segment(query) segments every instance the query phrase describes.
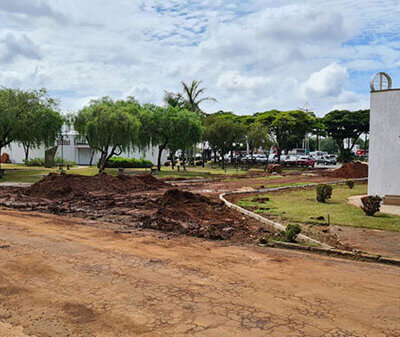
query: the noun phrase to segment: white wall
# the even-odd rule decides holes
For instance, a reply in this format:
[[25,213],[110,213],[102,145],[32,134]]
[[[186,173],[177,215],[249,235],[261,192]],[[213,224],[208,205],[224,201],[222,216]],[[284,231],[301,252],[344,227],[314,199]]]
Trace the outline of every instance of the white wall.
[[[60,157],[63,150],[63,158],[66,160],[74,161],[81,165],[88,165],[90,160],[91,150],[88,146],[75,146],[74,135],[69,135],[64,137],[64,145],[61,150],[61,144],[59,144],[56,155],[56,157]],[[151,161],[157,165],[158,151],[157,147],[150,147],[149,149],[140,152],[136,150],[122,153],[119,157],[132,158],[141,158],[143,157]],[[25,157],[25,153],[23,147],[16,143],[12,143],[1,151],[10,154],[10,160],[14,163],[23,163]],[[45,147],[42,146],[36,149],[30,149],[29,154],[29,158],[45,158]],[[100,157],[99,153],[95,152],[93,159],[93,166],[97,163]],[[167,152],[165,149],[162,154],[161,162],[164,163],[167,159]]]
[[371,103],[369,156],[369,171],[368,194],[384,196],[385,195],[400,195],[400,89],[371,92]]

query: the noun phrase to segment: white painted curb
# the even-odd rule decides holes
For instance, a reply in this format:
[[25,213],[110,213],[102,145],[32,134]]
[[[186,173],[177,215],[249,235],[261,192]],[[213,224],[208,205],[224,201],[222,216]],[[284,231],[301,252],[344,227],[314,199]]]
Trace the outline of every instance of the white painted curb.
[[[311,183],[313,184],[297,185],[288,186],[272,188],[267,188],[249,191],[236,191],[223,193],[219,195],[219,199],[223,201],[227,207],[235,209],[243,214],[255,219],[265,224],[272,230],[277,231],[281,231],[286,230],[286,226],[277,222],[268,219],[262,216],[251,211],[245,209],[237,205],[232,203],[225,199],[225,196],[235,194],[248,194],[259,193],[272,192],[282,190],[315,186],[319,183]],[[311,238],[300,233],[297,237],[299,241],[318,245],[324,248],[332,249],[333,247]],[[338,180],[340,181],[329,182],[325,184],[337,184],[346,182],[346,180]],[[366,178],[351,179],[357,181],[363,181],[368,179]]]

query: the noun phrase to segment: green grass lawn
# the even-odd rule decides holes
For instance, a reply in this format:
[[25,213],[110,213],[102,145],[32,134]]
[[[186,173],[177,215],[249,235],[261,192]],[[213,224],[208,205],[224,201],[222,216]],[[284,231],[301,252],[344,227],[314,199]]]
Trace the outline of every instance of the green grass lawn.
[[[348,196],[367,194],[367,184],[356,184],[352,191],[346,185],[333,185],[333,191],[332,198],[328,200],[326,204],[317,202],[315,188],[311,188],[289,191],[277,192],[248,197],[239,201],[239,206],[253,208],[258,213],[264,213],[270,216],[286,223],[313,224],[327,224],[328,213],[330,216],[330,223],[334,225],[359,227],[377,229],[396,231],[400,231],[400,217],[381,213],[377,213],[374,217],[366,216],[360,208],[347,204]],[[264,202],[261,200],[254,201],[257,198],[269,198],[269,200]],[[325,220],[316,220],[322,216]]]
[[[182,177],[187,179],[206,178],[210,179],[224,175],[248,174],[248,171],[241,171],[240,168],[237,172],[234,167],[228,167],[226,171],[217,166],[214,168],[209,166],[204,168],[200,166],[201,167],[187,167],[187,171],[180,170],[179,172],[176,168],[173,171],[171,167],[162,167],[161,172],[156,172],[155,175],[161,178],[165,178]],[[5,169],[5,175],[0,180],[0,182],[35,182],[39,180],[44,176],[51,172],[57,172],[58,168],[56,167],[49,169],[42,167],[29,167],[22,164],[2,164],[2,168]],[[98,170],[95,166],[91,167],[86,166],[84,167],[73,167],[65,173],[71,174],[94,175],[98,173]],[[129,173],[134,173],[149,172],[149,169],[126,169],[125,171]],[[118,175],[118,169],[106,169],[106,173],[113,175]],[[258,169],[252,169],[253,172]]]

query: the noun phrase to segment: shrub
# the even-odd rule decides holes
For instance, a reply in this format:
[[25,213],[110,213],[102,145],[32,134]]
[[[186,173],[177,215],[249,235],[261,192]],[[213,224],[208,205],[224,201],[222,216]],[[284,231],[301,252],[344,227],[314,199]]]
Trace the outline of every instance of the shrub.
[[352,180],[348,180],[347,179],[346,184],[350,189],[354,189],[353,188],[355,184],[356,183]]
[[165,167],[167,167],[171,166],[171,161],[167,161],[164,163]]
[[65,158],[63,161],[61,157],[56,157],[54,160],[54,164],[58,166],[59,165],[63,164],[64,166],[68,165],[73,166],[77,166],[77,163],[74,161],[66,160]]
[[[42,158],[32,158],[34,159],[24,160],[24,163],[28,166],[45,166],[45,160]],[[57,166],[62,164],[62,162],[64,166],[70,165],[71,166],[76,166],[77,164],[76,162],[67,160],[65,158],[63,161],[61,157],[56,157],[54,160],[54,165]]]
[[195,162],[195,166],[202,166],[203,162],[202,160],[199,160]]
[[317,194],[316,198],[318,202],[325,203],[327,199],[331,198],[332,194],[332,186],[330,185],[324,184],[320,184],[316,186],[316,194]]
[[376,195],[375,196],[369,195],[371,196],[366,196],[362,198],[361,199],[363,206],[361,207],[367,216],[374,216],[374,214],[380,210],[380,206],[382,199],[382,198]]
[[284,230],[283,232],[284,238],[285,236],[286,241],[291,242],[295,242],[297,237],[301,232],[301,227],[297,224],[291,225],[293,224],[289,224],[286,228],[285,232]]
[[154,166],[154,164],[150,161],[143,158],[142,159],[114,157],[109,159],[106,165],[107,168],[150,168]]
[[25,165],[30,166],[44,166],[45,164],[45,160],[42,158],[30,158],[32,159],[24,160]]
[[348,163],[354,161],[355,157],[355,154],[351,151],[352,150],[346,149],[340,152],[338,157],[338,161],[344,163]]

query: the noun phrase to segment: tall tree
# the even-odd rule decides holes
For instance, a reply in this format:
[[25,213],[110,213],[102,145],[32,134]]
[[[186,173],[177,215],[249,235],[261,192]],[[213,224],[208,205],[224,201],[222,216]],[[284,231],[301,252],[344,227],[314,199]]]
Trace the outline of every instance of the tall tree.
[[207,101],[216,101],[216,99],[210,96],[202,97],[207,88],[201,87],[202,83],[203,82],[194,80],[189,84],[184,83],[186,82],[182,82],[183,89],[182,98],[185,105],[187,109],[201,115],[205,113],[201,110],[200,105],[201,103]]
[[57,139],[59,137],[64,120],[58,110],[58,101],[50,97],[45,89],[38,90],[26,91],[21,98],[21,107],[24,117],[21,121],[21,135],[18,137],[17,141],[22,144],[25,152],[25,161],[28,161],[30,149],[44,145],[47,147],[54,146]]
[[[339,148],[339,160],[346,162],[352,160],[352,150],[356,142],[363,133],[369,133],[369,110],[359,110],[355,111],[341,110],[335,110],[328,113],[324,116],[323,121],[327,134],[333,138]],[[345,144],[345,139],[349,139],[349,144]]]
[[14,141],[22,143],[26,149],[33,145],[39,145],[42,143],[49,146],[54,144],[55,139],[62,125],[62,119],[59,113],[54,110],[57,104],[56,101],[48,97],[46,90],[42,89],[38,91],[29,90],[25,91],[17,89],[1,88],[0,91],[0,150]]
[[179,107],[168,106],[163,107],[152,105],[145,105],[146,111],[142,113],[140,118],[142,123],[141,132],[143,134],[142,139],[149,139],[149,145],[158,146],[158,152],[157,167],[160,172],[161,169],[161,161],[163,150],[170,149],[173,151],[180,150],[185,151],[201,140],[202,126],[200,118],[195,113]]
[[99,172],[103,172],[107,162],[112,156],[121,154],[122,152],[138,146],[139,141],[138,138],[140,123],[138,118],[131,111],[132,105],[122,101],[114,101],[107,97],[91,101],[89,106],[85,107],[78,112],[74,119],[74,127],[77,132],[86,139],[90,147],[95,150],[100,152],[99,168]]
[[204,97],[203,96],[207,88],[202,87],[202,81],[193,80],[190,84],[184,83],[186,82],[181,82],[182,86],[182,92],[176,93],[165,91],[164,99],[164,103],[171,106],[189,110],[196,113],[200,116],[204,117],[204,112],[200,109],[200,104],[206,101],[216,101],[216,99],[208,96]]
[[274,143],[270,134],[268,127],[264,126],[260,121],[254,123],[249,126],[246,134],[249,147],[251,151],[251,156],[253,157],[254,152],[261,147],[269,151],[270,148]]
[[288,151],[294,148],[297,144],[301,143],[307,133],[311,131],[316,119],[313,114],[309,112],[305,112],[301,110],[287,111],[282,111],[272,110],[257,115],[257,120],[268,127],[274,138],[277,149],[278,162],[280,162],[280,157],[283,150]]
[[239,123],[227,118],[217,118],[216,120],[207,126],[205,130],[204,137],[209,143],[215,154],[216,154],[217,150],[222,158],[222,168],[225,169],[225,164],[224,157],[227,153],[233,149],[234,143],[243,141],[245,134],[245,127]]

